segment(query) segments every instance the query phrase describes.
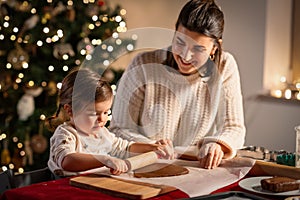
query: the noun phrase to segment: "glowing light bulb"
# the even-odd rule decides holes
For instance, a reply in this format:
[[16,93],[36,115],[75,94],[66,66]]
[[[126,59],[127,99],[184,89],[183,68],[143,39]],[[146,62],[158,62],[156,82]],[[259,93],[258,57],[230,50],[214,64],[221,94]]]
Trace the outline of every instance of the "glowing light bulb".
[[22,148],[23,146],[23,144],[19,142],[17,145],[18,148]]
[[13,30],[13,32],[17,33],[19,30],[17,27],[14,27]]
[[93,24],[89,24],[88,28],[91,30],[93,30],[95,27],[95,25]]
[[48,44],[52,42],[51,38],[47,37],[49,38],[46,38],[46,43],[48,43]]
[[35,85],[34,80],[33,82],[32,80],[28,82],[28,84],[31,88],[32,87]]
[[104,60],[103,63],[104,66],[109,66],[110,63],[109,60]]
[[58,37],[61,38],[62,38],[64,34],[63,33],[63,32],[60,28],[57,32]]
[[48,27],[44,27],[43,30],[44,33],[49,33],[50,29]]
[[92,18],[93,21],[97,21],[98,20],[98,16],[97,15],[93,15]]
[[57,88],[60,89],[61,89],[62,85],[62,83],[60,82],[58,83],[57,84]]
[[126,27],[126,23],[123,21],[122,20],[119,24],[120,27]]
[[122,21],[122,17],[120,16],[116,16],[115,19],[116,22],[121,22]]
[[281,98],[282,96],[282,91],[280,90],[272,90],[271,92],[271,96],[278,98]]
[[26,62],[22,62],[22,67],[23,69],[27,69],[29,66],[30,65]]
[[32,8],[31,11],[32,14],[35,14],[36,13],[36,9],[34,8]]
[[81,56],[82,55],[86,55],[86,51],[87,50],[83,49],[81,50],[80,51]]
[[286,89],[285,92],[284,96],[285,96],[286,99],[291,99],[292,95],[292,93],[290,89]]
[[8,28],[9,27],[9,23],[8,22],[4,22],[3,25],[3,27]]
[[49,67],[48,65],[48,70],[50,71],[54,71],[54,66],[50,65]]
[[281,76],[280,78],[280,82],[285,83],[287,80],[285,76]]
[[66,54],[65,54],[62,56],[63,60],[68,60],[69,58],[70,57]]
[[40,120],[45,120],[46,118],[47,117],[43,114],[40,115]]
[[130,37],[134,40],[137,40],[138,39],[138,35],[134,34]]
[[11,63],[7,63],[6,66],[7,69],[11,69],[12,68],[12,64]]
[[59,37],[56,35],[55,34],[52,38],[52,42],[55,42],[59,40]]
[[65,65],[64,67],[63,65],[63,71],[68,71],[69,69],[69,67]]
[[24,74],[23,73],[19,73],[18,76],[20,78],[24,78]]
[[13,41],[17,40],[16,39],[16,36],[15,35],[11,35],[10,39]]
[[299,100],[300,100],[300,93],[299,91],[296,95],[296,99]]
[[132,51],[134,48],[135,47],[131,44],[129,44],[128,43],[127,48],[128,51]]
[[120,12],[121,15],[126,15],[127,11],[125,9],[121,9]]
[[23,168],[19,168],[18,171],[20,174],[24,173],[24,169]]
[[117,45],[121,45],[122,44],[122,40],[120,39],[118,39],[115,41]]
[[41,47],[43,44],[44,43],[40,40],[38,41],[37,42],[37,46]]
[[89,53],[87,56],[86,54],[86,59],[89,60],[93,59],[92,58],[92,57]]
[[113,50],[113,46],[108,46],[107,49],[108,52],[112,52]]
[[119,37],[119,34],[115,32],[112,34],[112,37],[116,39],[117,38]]
[[103,22],[107,22],[108,21],[108,17],[106,16],[105,15],[102,19]]

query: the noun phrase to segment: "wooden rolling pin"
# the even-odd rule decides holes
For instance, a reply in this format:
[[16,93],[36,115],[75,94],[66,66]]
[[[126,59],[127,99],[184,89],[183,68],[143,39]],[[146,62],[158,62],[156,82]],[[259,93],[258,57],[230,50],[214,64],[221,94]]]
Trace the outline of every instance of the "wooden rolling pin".
[[300,179],[300,168],[273,163],[259,160],[256,160],[255,164],[249,172],[249,175],[256,176],[267,176],[265,175],[274,176],[283,176],[292,178],[296,179]]
[[[300,179],[300,168],[296,168],[296,167],[279,164],[271,162],[269,162],[261,160],[255,160],[255,164],[254,165],[251,169],[248,174],[252,176],[283,176],[292,178],[296,179]],[[193,160],[193,161],[197,160],[197,157],[191,154],[182,154],[180,157],[180,159],[189,160]],[[251,158],[244,158],[247,159],[253,159]]]
[[157,154],[153,151],[145,153],[135,156],[131,157],[125,160],[126,164],[127,163],[129,170],[130,171],[132,171],[149,165],[157,162],[158,158]]

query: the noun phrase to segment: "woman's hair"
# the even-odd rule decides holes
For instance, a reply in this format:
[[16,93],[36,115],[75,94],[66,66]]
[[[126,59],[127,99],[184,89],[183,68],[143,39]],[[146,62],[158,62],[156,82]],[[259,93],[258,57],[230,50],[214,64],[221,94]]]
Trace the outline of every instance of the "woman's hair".
[[75,68],[63,79],[61,87],[58,94],[57,106],[57,110],[54,116],[48,118],[46,122],[49,130],[54,131],[56,127],[69,119],[68,115],[63,108],[65,104],[70,105],[73,113],[81,110],[91,103],[107,101],[113,99],[113,93],[112,89],[110,85],[107,81],[103,80],[99,74],[87,68]]
[[224,15],[220,8],[216,4],[213,0],[190,0],[182,9],[178,17],[176,24],[176,31],[180,24],[191,31],[199,33],[209,37],[213,39],[215,44],[218,48],[215,53],[215,63],[219,64],[220,58],[222,51],[221,44],[218,39],[222,39],[224,28]]

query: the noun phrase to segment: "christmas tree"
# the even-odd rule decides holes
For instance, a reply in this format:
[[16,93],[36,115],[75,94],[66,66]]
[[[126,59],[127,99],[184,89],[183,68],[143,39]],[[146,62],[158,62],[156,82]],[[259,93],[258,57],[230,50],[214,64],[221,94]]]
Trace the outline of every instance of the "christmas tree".
[[[108,1],[100,0],[49,0],[45,1],[33,0],[5,0],[0,2],[0,108],[0,137],[1,167],[0,171],[9,168],[19,173],[30,170],[41,168],[47,165],[49,150],[48,142],[52,133],[45,128],[44,120],[55,112],[57,95],[60,81],[74,67],[81,66],[85,63],[92,64],[94,69],[107,75],[113,85],[123,72],[107,68],[110,64],[121,52],[134,50],[134,43],[133,39],[120,38],[119,34],[126,31],[126,24],[124,18],[126,11],[118,6],[111,8]],[[96,51],[97,59],[90,63],[89,61]]]

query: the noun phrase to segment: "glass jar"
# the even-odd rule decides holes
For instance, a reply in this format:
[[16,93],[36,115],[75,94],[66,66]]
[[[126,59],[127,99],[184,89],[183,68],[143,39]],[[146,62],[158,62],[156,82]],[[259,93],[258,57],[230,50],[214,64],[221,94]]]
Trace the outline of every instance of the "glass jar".
[[300,168],[300,125],[295,127],[296,135],[296,139],[295,154],[295,167],[296,167]]

